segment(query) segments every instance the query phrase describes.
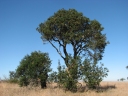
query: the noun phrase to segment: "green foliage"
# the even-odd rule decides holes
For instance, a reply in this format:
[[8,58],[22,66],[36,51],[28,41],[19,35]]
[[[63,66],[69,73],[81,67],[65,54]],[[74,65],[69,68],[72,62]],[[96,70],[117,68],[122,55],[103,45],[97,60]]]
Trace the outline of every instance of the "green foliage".
[[16,70],[17,78],[18,76],[20,86],[25,86],[29,85],[29,84],[31,80],[36,80],[37,82],[39,78],[40,79],[41,87],[42,88],[46,87],[46,81],[48,77],[48,72],[52,71],[51,70],[50,68],[51,64],[51,61],[49,57],[48,58],[48,53],[41,53],[39,50],[38,52],[36,51],[34,52],[32,52],[31,55],[27,55],[21,60],[20,64]]
[[[63,85],[67,90],[71,90],[76,89],[76,84],[78,81],[78,79],[80,79],[84,78],[86,82],[87,82],[89,87],[93,87],[101,82],[103,77],[107,76],[106,71],[107,73],[107,69],[105,68],[100,67],[96,66],[97,62],[102,59],[105,47],[110,43],[106,40],[106,35],[101,33],[103,30],[104,29],[100,23],[96,20],[91,20],[87,17],[83,16],[83,14],[79,12],[78,12],[74,9],[64,10],[66,9],[60,9],[62,10],[58,10],[54,15],[50,17],[44,22],[38,25],[37,31],[41,34],[41,38],[45,44],[45,42],[49,42],[62,58],[65,61],[66,67],[60,66],[58,68],[58,80],[59,84]],[[67,47],[69,45],[71,45],[73,50],[73,54],[69,53]],[[90,66],[86,66],[85,61],[84,63],[82,63],[82,59],[86,61],[88,58]],[[55,42],[59,44],[59,48],[55,46]],[[89,74],[90,70],[95,70],[90,72]],[[85,69],[80,69],[83,67]],[[99,78],[98,79],[98,80],[95,79]],[[63,50],[62,52],[60,51]],[[67,72],[66,70],[67,68]],[[94,79],[93,77],[94,75]]]
[[52,83],[53,82],[58,82],[57,73],[58,72],[53,71],[50,75],[49,73],[48,82]]
[[16,72],[14,71],[9,71],[9,82],[12,83],[18,83],[18,79],[16,75]]
[[94,89],[98,87],[100,83],[103,79],[103,78],[107,76],[108,74],[107,75],[108,69],[107,68],[103,68],[103,64],[101,64],[101,66],[96,65],[95,63],[91,63],[89,59],[88,61],[87,59],[83,62],[83,66],[81,66],[81,68],[83,75],[83,79],[85,83],[86,83],[89,88],[93,88]]
[[58,76],[57,74],[58,78],[58,83],[63,86],[65,90],[69,90],[75,92],[77,91],[77,85],[76,85],[80,76],[81,76],[79,72],[78,67],[79,66],[81,62],[79,60],[81,59],[75,58],[77,59],[73,59],[70,55],[70,57],[68,57],[69,61],[69,65],[71,65],[67,68],[64,67],[66,66],[61,66],[59,61],[58,72]]
[[28,76],[20,76],[19,79],[19,84],[21,87],[24,86],[28,86],[29,84],[29,78],[26,77]]
[[77,89],[76,85],[77,81],[72,78],[71,75],[70,73],[69,75],[69,71],[68,73],[64,66],[59,65],[58,68],[58,82],[59,86],[63,87],[66,91],[67,90],[74,91],[74,92],[78,90]]
[[[103,28],[100,23],[96,20],[91,20],[83,15],[83,14],[78,12],[74,9],[64,10],[66,9],[61,9],[52,16],[47,19],[48,20],[43,23],[39,24],[39,26],[37,29],[37,31],[43,36],[41,37],[43,41],[48,41],[56,50],[64,60],[67,67],[68,67],[68,59],[65,58],[70,55],[67,51],[66,45],[71,44],[73,48],[74,58],[75,60],[75,57],[84,55],[84,58],[94,58],[94,56],[97,60],[101,60],[102,58],[102,54],[104,51],[105,47],[108,43],[106,40],[106,35],[101,33],[101,32],[103,29]],[[55,42],[59,44],[63,49],[64,54],[65,56],[62,55],[59,49],[55,46],[53,42]]]
[[12,79],[16,78],[16,75],[14,71],[9,71],[9,78]]
[[120,81],[124,81],[125,79],[126,78],[121,78]]

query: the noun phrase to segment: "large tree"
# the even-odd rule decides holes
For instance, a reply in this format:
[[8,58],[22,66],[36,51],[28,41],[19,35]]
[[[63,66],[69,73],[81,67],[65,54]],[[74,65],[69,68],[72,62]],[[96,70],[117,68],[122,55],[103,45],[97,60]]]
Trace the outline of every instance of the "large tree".
[[[55,49],[65,62],[67,68],[67,72],[64,73],[65,78],[69,79],[67,80],[69,81],[65,81],[67,86],[65,87],[69,90],[75,89],[74,88],[74,81],[79,79],[81,76],[79,75],[86,75],[85,72],[80,71],[83,65],[83,70],[86,71],[84,67],[84,63],[81,62],[81,60],[89,60],[89,63],[94,65],[97,64],[98,61],[102,59],[105,47],[109,43],[106,39],[106,35],[100,32],[104,31],[102,30],[104,29],[100,23],[96,20],[91,20],[83,15],[82,13],[78,12],[74,9],[64,10],[66,9],[61,9],[52,16],[48,18],[45,22],[39,24],[38,28],[37,26],[37,31],[41,34],[41,38],[45,44],[45,42],[49,42]],[[74,53],[70,53],[67,46],[70,46],[68,45],[72,46],[72,52]],[[62,72],[60,71],[58,72],[62,73],[63,73],[63,69]],[[72,86],[72,89],[69,88],[69,84],[71,88]],[[54,43],[58,43],[58,47],[56,44]],[[95,72],[99,72],[101,71],[97,71]],[[91,79],[86,78],[89,80]],[[91,75],[90,73],[89,77]]]
[[[72,45],[73,55],[74,60],[77,56],[84,56],[84,58],[87,58],[92,59],[95,61],[101,60],[102,59],[102,55],[104,52],[105,46],[106,46],[108,42],[106,40],[106,35],[101,33],[101,32],[104,28],[101,25],[97,20],[91,20],[83,15],[82,13],[78,12],[74,9],[64,10],[66,9],[61,9],[52,16],[47,19],[48,20],[43,23],[39,24],[39,26],[37,29],[37,31],[41,34],[41,38],[44,42],[48,41],[56,50],[63,59],[64,60],[67,67],[69,67],[69,63],[68,58],[70,54],[69,54],[67,50],[67,46],[68,44]],[[58,43],[59,44],[58,48],[57,46],[55,46],[54,42]],[[63,50],[64,51],[60,51],[60,46]]]
[[52,71],[51,70],[50,65],[51,67],[51,61],[48,55],[48,53],[43,53],[39,51],[37,51],[39,52],[35,51],[33,52],[29,55],[27,55],[21,60],[20,64],[16,70],[16,74],[19,79],[19,84],[22,86],[26,86],[30,84],[31,82],[36,83],[38,83],[38,80],[40,80],[41,88],[45,88],[46,87],[46,83],[48,76],[48,72]]

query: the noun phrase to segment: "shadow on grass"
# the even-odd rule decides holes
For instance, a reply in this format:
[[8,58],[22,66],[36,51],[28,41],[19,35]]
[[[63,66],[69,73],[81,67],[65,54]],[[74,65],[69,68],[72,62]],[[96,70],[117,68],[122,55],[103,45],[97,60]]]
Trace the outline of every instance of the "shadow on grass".
[[99,86],[96,91],[97,92],[102,92],[112,89],[116,89],[116,86],[114,85],[106,85],[104,86]]
[[90,89],[86,86],[82,86],[82,87],[78,89],[78,92],[88,92],[90,90],[98,92],[98,93],[107,91],[108,90],[112,89],[116,89],[116,86],[114,85],[103,85],[105,86],[100,86],[95,89]]
[[[111,85],[107,84],[108,85],[101,85],[95,89],[90,89],[85,85],[80,86],[77,90],[76,92],[81,92],[82,93],[83,92],[94,91],[98,93],[104,92],[112,89],[116,89],[116,86],[115,85]],[[66,90],[61,86],[57,86],[59,85],[56,83],[50,83],[52,84],[47,84],[47,88],[50,89],[54,90],[55,89],[60,89],[64,90],[64,92],[68,91]],[[39,90],[40,86],[40,84],[38,87]],[[32,87],[31,86],[31,88],[32,88]],[[36,86],[36,88],[37,88],[37,87]]]

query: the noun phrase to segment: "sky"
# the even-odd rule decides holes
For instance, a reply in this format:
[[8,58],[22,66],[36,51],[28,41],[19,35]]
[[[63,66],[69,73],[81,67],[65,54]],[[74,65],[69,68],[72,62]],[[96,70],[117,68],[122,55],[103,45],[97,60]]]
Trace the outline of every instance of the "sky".
[[[29,54],[34,51],[38,51],[45,52],[49,53],[49,56],[52,61],[52,65],[51,66],[56,72],[58,64],[58,60],[63,63],[63,61],[54,48],[49,44],[43,44],[42,39],[41,41],[41,36],[36,30],[36,29],[41,22],[45,22],[50,16],[54,15],[54,13],[63,8],[67,10],[70,8],[75,9],[79,12],[82,12],[84,16],[85,16],[91,19],[89,20],[94,20],[94,19],[100,22],[104,28],[103,32],[101,33],[106,34],[107,40],[111,43],[106,46],[105,51],[103,55],[104,56],[102,60],[100,62],[104,63],[104,66],[108,68],[109,70],[108,76],[103,80],[108,81],[117,81],[117,79],[124,78],[126,79],[128,76],[128,69],[127,71],[126,67],[128,64],[128,43],[127,45],[128,37],[128,0],[0,0],[0,76],[1,78],[8,77],[9,73],[9,71],[15,71],[15,70],[20,63],[21,59],[26,55]],[[71,48],[68,50],[72,50]]]

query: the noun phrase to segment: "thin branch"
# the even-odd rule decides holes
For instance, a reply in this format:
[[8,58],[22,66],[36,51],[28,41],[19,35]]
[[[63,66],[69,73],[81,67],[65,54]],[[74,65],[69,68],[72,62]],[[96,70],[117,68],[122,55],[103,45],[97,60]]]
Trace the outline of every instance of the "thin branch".
[[93,55],[88,49],[87,51],[92,58],[93,56],[93,59],[98,59],[94,56]]
[[52,38],[53,40],[58,42],[60,46],[65,46],[62,44],[61,43],[58,39],[57,41],[53,36]]
[[62,56],[61,52],[55,47],[57,46],[54,46],[52,42],[49,40],[48,40],[53,47],[54,47],[61,57],[65,60],[64,56]]
[[76,51],[78,55],[79,54],[81,53],[81,49],[82,50],[86,47],[86,43],[83,47],[82,44],[83,46],[82,42],[81,44],[77,46],[76,50],[78,51]]

